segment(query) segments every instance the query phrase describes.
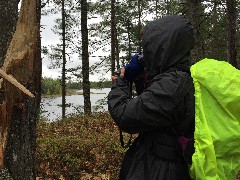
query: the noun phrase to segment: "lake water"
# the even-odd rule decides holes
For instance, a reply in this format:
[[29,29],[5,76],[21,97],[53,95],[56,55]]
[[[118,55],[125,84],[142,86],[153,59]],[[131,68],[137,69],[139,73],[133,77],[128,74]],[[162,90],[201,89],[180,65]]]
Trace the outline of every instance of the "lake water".
[[[48,119],[48,120],[53,121],[58,119],[61,118],[62,112],[61,106],[60,106],[62,102],[62,97],[57,97],[53,98],[42,98],[41,105],[41,112],[42,110],[41,116]],[[107,111],[107,106],[106,102],[107,96],[110,91],[110,88],[105,88],[101,89],[91,89],[90,100],[91,100],[92,110],[97,111]],[[66,115],[76,114],[82,112],[83,112],[83,108],[84,102],[83,95],[74,95],[70,96],[66,96],[66,103],[70,105],[66,108]]]

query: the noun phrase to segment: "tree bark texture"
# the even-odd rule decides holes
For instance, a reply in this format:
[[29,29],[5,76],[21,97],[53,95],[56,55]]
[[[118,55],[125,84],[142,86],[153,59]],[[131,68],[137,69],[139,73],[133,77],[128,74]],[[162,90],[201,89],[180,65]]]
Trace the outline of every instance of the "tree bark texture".
[[8,49],[2,68],[2,70],[16,78],[18,82],[19,82],[32,92],[35,96],[35,98],[31,98],[14,86],[2,78],[0,84],[0,168],[7,169],[13,179],[26,180],[31,179],[35,179],[35,164],[36,130],[36,122],[39,110],[40,103],[41,81],[41,59],[40,26],[40,0],[23,0],[18,21],[14,35]]
[[18,4],[19,0],[0,0],[0,41],[0,67],[2,66],[4,58],[6,54],[8,46],[9,45],[12,38],[13,33],[14,33],[17,20],[18,16]]
[[[212,34],[210,38],[211,39],[210,43],[211,41],[211,45],[212,49],[211,52],[214,59],[222,59],[220,54],[221,48],[219,48],[220,42],[222,39],[222,37],[220,37],[217,35],[218,31],[217,31],[219,27],[218,26],[218,12],[217,10],[218,2],[216,1],[213,2],[214,4],[212,12],[212,20],[213,28],[212,26],[213,31],[212,29]],[[222,29],[221,30],[222,32]]]
[[[119,52],[120,54],[119,49],[119,45],[118,36],[117,23],[116,19],[117,18],[113,17],[114,21],[113,23],[115,24],[114,33],[113,31],[114,35],[115,51],[115,53],[116,65],[114,63],[114,67],[115,65],[118,71],[119,68],[120,70],[120,61]],[[116,17],[116,5],[113,6],[115,7],[113,7],[115,11],[115,15]]]
[[201,22],[201,15],[202,13],[201,0],[187,0],[187,6],[188,8],[187,15],[189,19],[192,23],[196,30],[196,40],[194,49],[192,51],[192,61],[195,62],[202,59],[204,57],[204,53],[203,42],[201,35],[201,26],[200,28]]
[[127,53],[127,60],[130,61],[132,57],[132,53],[131,55],[132,51],[132,47],[131,42],[132,44],[131,33],[130,21],[128,18],[126,24],[127,35],[128,43],[127,41],[128,45],[128,46],[127,50],[128,48]]
[[119,44],[118,39],[117,30],[116,28],[115,39],[116,53],[116,65],[117,69],[120,69],[120,64],[119,51]]
[[114,76],[115,68],[116,53],[115,49],[116,50],[115,46],[116,44],[115,40],[116,40],[115,36],[116,30],[116,21],[115,16],[116,12],[115,7],[115,0],[111,0],[111,75]]
[[142,16],[142,0],[138,0],[138,31],[137,35],[138,43],[138,53],[141,54],[142,52],[142,45],[141,41],[142,43],[141,39],[141,35],[140,32],[142,28],[142,24],[141,20]]
[[82,42],[82,65],[83,83],[83,88],[84,106],[84,113],[86,114],[90,114],[91,112],[91,107],[90,94],[90,90],[89,71],[89,61],[88,42],[88,34],[87,19],[87,15],[88,7],[87,0],[81,0],[81,24]]
[[228,62],[234,66],[234,67],[238,68],[237,59],[237,48],[236,44],[237,34],[236,28],[237,30],[237,10],[236,8],[237,4],[236,0],[227,0],[227,11],[228,27],[227,25],[228,37],[227,43],[228,49]]
[[61,84],[62,88],[62,118],[64,119],[66,116],[66,51],[65,53],[66,45],[66,31],[65,14],[65,0],[62,0],[62,56],[63,60],[62,65],[62,80]]

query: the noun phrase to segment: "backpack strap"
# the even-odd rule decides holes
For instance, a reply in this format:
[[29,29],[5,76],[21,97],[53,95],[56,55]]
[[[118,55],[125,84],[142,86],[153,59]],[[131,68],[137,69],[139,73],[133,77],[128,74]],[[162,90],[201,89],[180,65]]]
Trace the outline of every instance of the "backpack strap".
[[120,143],[122,147],[126,149],[126,148],[130,147],[130,146],[132,142],[132,134],[130,134],[130,137],[126,145],[125,145],[123,137],[123,133],[122,130],[119,129],[120,135]]

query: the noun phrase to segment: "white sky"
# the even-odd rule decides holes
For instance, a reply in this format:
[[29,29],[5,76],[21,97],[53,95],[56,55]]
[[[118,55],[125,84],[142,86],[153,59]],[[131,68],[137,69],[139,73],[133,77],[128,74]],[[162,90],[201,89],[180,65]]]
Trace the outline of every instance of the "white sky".
[[[54,20],[57,16],[56,15],[52,15],[48,17],[44,16],[41,17],[41,42],[42,46],[49,46],[47,45],[55,44],[59,42],[59,39],[57,35],[52,32],[52,26],[54,26]],[[60,77],[60,70],[58,69],[48,69],[48,67],[46,67],[50,64],[48,59],[43,55],[42,65],[42,73],[43,77],[48,77],[57,78],[59,75]]]
[[[42,16],[41,19],[41,26],[42,24],[41,33],[41,40],[42,46],[54,45],[55,44],[60,43],[59,37],[52,31],[53,27],[57,24],[54,22],[55,19],[59,17],[59,15],[51,15],[49,16]],[[43,74],[42,72],[43,77],[48,77],[57,78],[61,76],[61,69],[49,69],[48,67],[50,63],[50,61],[46,56],[42,55],[43,60],[42,65],[43,63],[42,70]],[[80,63],[82,63],[78,58],[76,54],[75,57],[72,62],[67,64],[67,68],[70,68],[75,67],[82,64]],[[90,81],[98,81],[101,79],[103,71],[101,74],[90,75]],[[109,55],[107,54],[102,54],[104,53],[100,50],[92,54],[94,56],[105,55]],[[91,55],[90,57],[90,66],[93,65],[97,60],[98,62],[98,58],[91,58]],[[109,79],[111,78],[110,72],[108,73],[104,73],[103,77]]]
[[[41,42],[42,46],[47,46],[56,44],[61,42],[60,41],[58,35],[54,34],[52,30],[54,26],[57,24],[53,21],[57,18],[61,16],[60,15],[52,14],[54,15],[42,16],[41,19]],[[48,77],[57,78],[61,77],[61,68],[57,69],[49,69],[48,67],[50,64],[50,60],[44,55],[42,55],[42,76],[44,77]],[[103,78],[109,79],[110,81],[111,76],[110,72],[106,73],[102,72],[101,73],[93,75],[89,74],[90,80],[91,81],[98,81]],[[91,54],[89,61],[91,67],[95,62],[100,61],[98,60],[100,59],[91,57],[92,56],[107,56],[110,54],[106,53],[104,54],[101,49]],[[78,59],[77,55],[73,55],[75,56],[70,63],[67,63],[67,68],[75,67],[80,66],[82,62]],[[92,23],[93,22],[99,21],[99,19],[92,19]],[[97,1],[95,0],[87,0],[90,2]],[[19,6],[20,9],[21,4],[21,0]],[[109,48],[110,50],[110,46],[109,44]]]

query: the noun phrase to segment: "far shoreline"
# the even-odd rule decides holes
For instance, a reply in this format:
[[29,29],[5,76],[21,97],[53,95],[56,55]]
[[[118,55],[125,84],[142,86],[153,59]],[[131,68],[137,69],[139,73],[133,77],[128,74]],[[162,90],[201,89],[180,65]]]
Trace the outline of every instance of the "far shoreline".
[[[83,92],[81,88],[81,90],[77,89],[66,89],[66,96],[79,95],[83,95]],[[63,95],[61,94],[56,94],[52,95],[46,94],[41,94],[41,97],[44,98],[55,98],[60,97]],[[107,93],[95,92],[90,91],[90,94],[105,94]]]

